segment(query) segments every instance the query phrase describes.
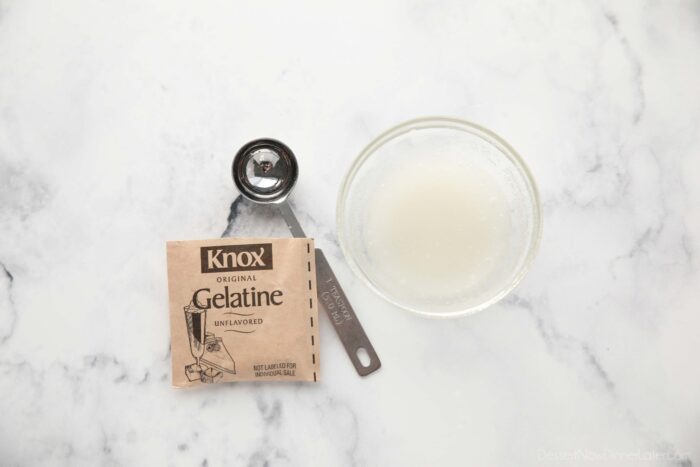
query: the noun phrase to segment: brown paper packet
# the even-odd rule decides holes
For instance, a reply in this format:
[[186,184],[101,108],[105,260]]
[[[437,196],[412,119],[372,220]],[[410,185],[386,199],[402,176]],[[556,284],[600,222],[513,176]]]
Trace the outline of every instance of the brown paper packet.
[[320,376],[315,256],[313,239],[263,238],[223,238],[208,240],[167,242],[172,362],[172,384],[176,387],[188,387],[217,382],[242,381],[318,381]]

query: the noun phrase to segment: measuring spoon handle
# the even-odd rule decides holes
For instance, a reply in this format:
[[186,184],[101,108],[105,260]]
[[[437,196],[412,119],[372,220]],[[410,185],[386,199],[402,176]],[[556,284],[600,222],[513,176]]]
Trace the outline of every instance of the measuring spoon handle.
[[[317,275],[317,284],[319,303],[326,311],[341,341],[358,374],[365,376],[380,368],[381,363],[374,349],[332,270],[324,254],[319,248],[315,252]],[[364,348],[370,361],[365,367],[362,363],[357,353]]]

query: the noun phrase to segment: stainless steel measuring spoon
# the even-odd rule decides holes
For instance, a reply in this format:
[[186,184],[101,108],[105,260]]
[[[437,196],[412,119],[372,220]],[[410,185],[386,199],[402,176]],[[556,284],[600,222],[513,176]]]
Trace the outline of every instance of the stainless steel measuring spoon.
[[[271,139],[257,139],[246,144],[239,150],[234,159],[232,169],[233,180],[241,195],[255,203],[276,205],[294,237],[307,237],[287,201],[288,197],[298,178],[298,167],[296,159],[289,147],[279,141]],[[381,363],[375,351],[322,251],[318,247],[315,251],[317,274],[317,283],[319,303],[325,310],[357,372],[363,377],[379,369]],[[360,359],[363,348],[370,362],[364,365]]]

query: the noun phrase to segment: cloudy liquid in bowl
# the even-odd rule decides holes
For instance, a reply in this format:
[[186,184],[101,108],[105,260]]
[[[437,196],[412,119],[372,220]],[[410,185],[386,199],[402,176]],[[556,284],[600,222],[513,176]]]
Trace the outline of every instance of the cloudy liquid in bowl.
[[377,186],[367,211],[364,233],[365,247],[377,273],[375,277],[382,287],[399,296],[412,296],[416,302],[448,307],[480,297],[474,296],[485,292],[508,256],[510,225],[509,205],[502,187],[493,170],[462,157],[444,157],[438,156],[413,160],[408,158]]
[[341,246],[355,272],[380,295],[395,305],[426,315],[450,317],[482,310],[500,300],[521,280],[535,255],[541,230],[541,221],[536,186],[522,160],[506,142],[491,132],[469,122],[443,118],[411,120],[382,134],[368,145],[352,166],[341,189],[339,200],[338,223]]

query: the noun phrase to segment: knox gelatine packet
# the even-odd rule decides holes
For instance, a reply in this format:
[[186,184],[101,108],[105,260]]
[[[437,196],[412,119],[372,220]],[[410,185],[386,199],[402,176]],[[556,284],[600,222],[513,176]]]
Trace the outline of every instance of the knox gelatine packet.
[[320,376],[315,256],[313,239],[298,238],[221,238],[221,239],[167,242],[167,252],[172,363],[172,384],[176,387],[188,387],[211,383],[241,381],[318,381]]

